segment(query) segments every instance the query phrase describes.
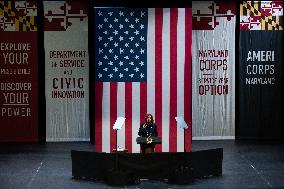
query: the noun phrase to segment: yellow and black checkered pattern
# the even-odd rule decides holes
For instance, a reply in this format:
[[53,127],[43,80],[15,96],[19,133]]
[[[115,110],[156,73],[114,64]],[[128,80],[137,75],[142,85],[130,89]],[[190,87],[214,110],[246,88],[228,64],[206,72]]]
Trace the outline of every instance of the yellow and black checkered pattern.
[[[11,20],[15,26],[13,31],[20,31],[24,32],[29,31],[37,31],[37,29],[36,16],[26,16],[20,15],[22,16],[17,15],[17,11],[15,8],[15,1],[0,1],[0,15],[7,19]],[[4,30],[5,32],[5,29]]]
[[259,1],[243,1],[243,2],[240,7],[240,15],[243,16],[260,16],[261,20],[261,30],[283,30],[283,16],[266,16],[264,15],[260,12],[261,8],[261,2]]
[[15,19],[15,26],[17,27],[15,27],[17,31],[37,31],[37,29],[34,16],[21,16],[23,17],[19,17]]
[[13,1],[0,1],[0,15],[4,16],[5,17],[13,16],[17,15],[15,13],[15,8],[14,10],[15,4],[15,2]]

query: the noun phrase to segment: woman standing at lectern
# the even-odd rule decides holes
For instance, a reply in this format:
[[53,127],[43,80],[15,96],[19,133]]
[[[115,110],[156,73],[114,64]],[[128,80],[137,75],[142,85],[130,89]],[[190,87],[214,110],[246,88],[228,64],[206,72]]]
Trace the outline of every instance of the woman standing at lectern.
[[[156,137],[158,136],[157,127],[155,123],[154,122],[153,116],[150,114],[146,114],[145,118],[145,122],[141,124],[139,130],[138,135],[142,137]],[[155,145],[156,144],[142,144],[141,147],[142,153],[145,153],[145,150],[150,150],[154,151]]]

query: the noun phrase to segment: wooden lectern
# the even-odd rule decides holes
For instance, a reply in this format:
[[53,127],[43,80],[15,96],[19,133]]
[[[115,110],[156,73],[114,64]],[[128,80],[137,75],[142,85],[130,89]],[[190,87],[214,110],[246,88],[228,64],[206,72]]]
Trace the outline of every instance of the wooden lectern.
[[137,144],[140,144],[142,153],[153,153],[155,148],[156,143],[157,144],[161,144],[161,138],[159,137],[137,137],[136,140]]

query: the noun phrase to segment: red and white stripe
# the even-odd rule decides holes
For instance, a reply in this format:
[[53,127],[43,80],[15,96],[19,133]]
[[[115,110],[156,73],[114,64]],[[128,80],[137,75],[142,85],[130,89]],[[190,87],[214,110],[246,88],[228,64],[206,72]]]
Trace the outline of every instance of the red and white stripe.
[[[161,8],[159,9],[148,9],[147,60],[147,82],[125,82],[127,83],[119,82],[95,82],[95,120],[94,124],[95,132],[95,150],[98,152],[111,152],[115,147],[115,133],[112,128],[115,122],[116,118],[121,116],[126,118],[124,128],[118,131],[118,146],[128,149],[129,152],[136,153],[140,152],[140,146],[136,144],[136,139],[140,125],[144,120],[145,113],[151,113],[154,117],[155,122],[157,126],[159,137],[162,137],[162,145],[156,145],[156,151],[161,152],[180,152],[186,149],[187,151],[191,150],[191,8]],[[183,116],[190,129],[184,131],[176,126],[175,116]]]

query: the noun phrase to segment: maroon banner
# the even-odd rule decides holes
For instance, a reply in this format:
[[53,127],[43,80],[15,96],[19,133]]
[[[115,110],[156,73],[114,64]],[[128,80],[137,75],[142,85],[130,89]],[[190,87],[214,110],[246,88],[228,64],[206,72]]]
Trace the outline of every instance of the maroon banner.
[[38,77],[37,32],[36,20],[37,16],[37,6],[36,2],[28,1],[0,1],[0,124],[0,141],[11,142],[33,142],[38,141]]

